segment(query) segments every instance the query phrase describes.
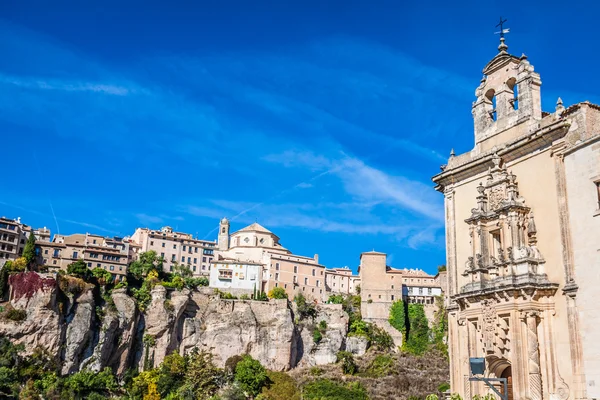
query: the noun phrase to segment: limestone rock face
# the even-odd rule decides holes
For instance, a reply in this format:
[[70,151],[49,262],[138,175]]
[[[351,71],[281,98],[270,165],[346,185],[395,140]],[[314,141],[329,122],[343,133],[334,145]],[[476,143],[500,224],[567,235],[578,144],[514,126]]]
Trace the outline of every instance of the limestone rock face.
[[14,308],[19,309],[26,310],[27,315],[25,320],[18,322],[7,320],[0,321],[0,336],[4,336],[8,338],[16,344],[23,344],[25,348],[25,354],[30,354],[38,346],[48,349],[51,354],[59,354],[61,343],[61,319],[58,306],[56,299],[58,291],[56,280],[52,278],[41,278],[46,280],[47,284],[29,295],[18,296],[16,289],[11,287],[11,298],[10,303]]
[[[181,324],[181,316],[190,298],[190,292],[186,288],[182,291],[172,291],[170,300],[167,297],[167,289],[162,286],[158,285],[151,290],[152,301],[144,315],[145,327],[144,335],[152,336],[156,345],[149,347],[149,359],[154,361],[153,365],[158,366],[171,351],[178,347],[177,338],[178,329]],[[143,368],[144,356],[140,361],[140,368]]]
[[[336,362],[338,352],[344,349],[348,325],[348,314],[342,310],[342,305],[336,304],[324,304],[317,307],[318,314],[313,322],[307,322],[303,323],[301,331],[302,345],[301,349],[302,353],[299,360],[299,366],[307,366],[322,365]],[[318,344],[314,342],[313,333],[315,329],[319,329],[321,325],[321,321],[324,321],[326,328],[322,334],[322,339]]]
[[80,369],[87,369],[98,372],[106,366],[113,367],[118,376],[122,375],[129,366],[130,354],[133,345],[138,315],[134,300],[126,294],[126,288],[112,290],[112,299],[115,307],[110,306],[105,309],[106,314],[102,322],[97,343],[95,347],[92,355],[81,363]]
[[350,336],[346,338],[346,351],[347,351],[357,356],[361,356],[365,354],[368,346],[368,338],[361,336]]
[[82,293],[75,299],[71,312],[67,317],[67,324],[64,351],[62,370],[63,375],[78,371],[80,362],[86,350],[92,345],[91,340],[95,330],[92,327],[95,317],[95,304],[92,291],[93,287],[86,287]]
[[196,314],[187,316],[183,322],[181,352],[188,352],[194,347],[213,353],[215,363],[223,367],[228,358],[246,353],[258,360],[267,368],[275,370],[286,370],[294,366],[295,362],[293,346],[296,334],[290,310],[287,306],[287,300],[272,300],[268,302],[253,301],[223,300],[211,297],[210,301],[201,300]]
[[[13,307],[26,310],[28,317],[23,321],[0,320],[0,334],[19,344],[23,343],[29,354],[39,345],[57,357],[63,375],[86,369],[97,372],[109,366],[120,376],[129,368],[137,366],[141,369],[150,366],[158,366],[173,350],[185,354],[196,348],[212,353],[216,364],[222,368],[230,357],[248,353],[270,370],[288,370],[299,365],[320,365],[335,362],[337,352],[347,347],[346,339],[348,316],[339,305],[317,305],[317,318],[295,324],[295,312],[286,299],[263,301],[219,299],[210,288],[177,291],[158,285],[151,291],[151,303],[143,314],[139,312],[134,300],[125,289],[113,289],[111,302],[97,304],[99,297],[93,286],[87,284],[78,295],[65,296],[54,278],[46,278],[35,273],[26,273],[21,278],[28,283],[17,290],[12,290],[10,303]],[[322,339],[317,345],[313,339],[313,329],[320,326]],[[143,337],[151,337],[150,344],[144,345]]]

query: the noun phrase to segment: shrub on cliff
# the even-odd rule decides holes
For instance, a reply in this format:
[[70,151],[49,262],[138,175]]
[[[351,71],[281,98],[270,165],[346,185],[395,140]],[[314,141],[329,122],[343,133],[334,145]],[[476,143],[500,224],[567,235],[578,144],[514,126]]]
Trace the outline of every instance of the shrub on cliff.
[[316,305],[311,302],[307,301],[303,294],[299,293],[294,297],[294,301],[297,305],[297,309],[300,319],[315,318],[317,314]]
[[358,372],[358,367],[354,360],[353,354],[347,351],[339,351],[336,356],[337,359],[336,362],[341,365],[342,371],[345,374],[352,375]]
[[269,298],[274,299],[286,299],[289,297],[288,296],[285,290],[281,287],[274,287],[269,291],[268,296]]
[[2,317],[12,321],[18,322],[26,320],[27,314],[26,310],[14,308],[10,304],[5,307],[5,308],[2,314],[1,315]]
[[86,263],[82,260],[77,260],[76,262],[72,263],[67,266],[67,274],[87,281],[91,279],[92,275],[92,271],[88,267]]
[[264,386],[269,382],[266,370],[260,363],[259,361],[254,359],[249,355],[244,355],[241,361],[238,362],[235,368],[235,380],[246,393],[253,397],[259,394]]
[[263,388],[261,394],[265,400],[301,400],[301,395],[298,387],[294,379],[284,372],[267,371],[267,376],[269,380],[269,384]]

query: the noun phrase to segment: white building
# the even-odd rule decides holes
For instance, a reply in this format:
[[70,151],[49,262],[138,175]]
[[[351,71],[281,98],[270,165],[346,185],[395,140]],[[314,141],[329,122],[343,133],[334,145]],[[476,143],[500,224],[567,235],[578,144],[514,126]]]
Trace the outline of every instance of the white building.
[[235,260],[214,260],[210,272],[209,286],[224,291],[237,295],[242,294],[252,294],[256,290],[260,290],[262,285],[262,272],[263,268],[262,264],[250,262],[246,262]]

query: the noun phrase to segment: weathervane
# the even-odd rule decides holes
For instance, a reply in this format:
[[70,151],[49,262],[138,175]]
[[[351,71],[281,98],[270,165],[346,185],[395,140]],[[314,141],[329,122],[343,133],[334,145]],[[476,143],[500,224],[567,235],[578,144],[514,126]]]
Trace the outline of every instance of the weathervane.
[[504,18],[500,17],[500,22],[495,26],[500,28],[500,30],[499,32],[495,32],[495,34],[499,34],[501,39],[503,39],[505,33],[509,33],[509,28],[505,29],[503,29],[503,24],[507,22],[507,19],[502,19]]

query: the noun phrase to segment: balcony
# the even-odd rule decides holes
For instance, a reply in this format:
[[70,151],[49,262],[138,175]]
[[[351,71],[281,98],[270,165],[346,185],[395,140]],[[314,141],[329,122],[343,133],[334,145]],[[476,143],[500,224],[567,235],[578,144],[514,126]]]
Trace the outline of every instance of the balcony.
[[233,271],[231,270],[221,269],[217,272],[219,272],[219,279],[222,280],[232,280],[233,275]]

